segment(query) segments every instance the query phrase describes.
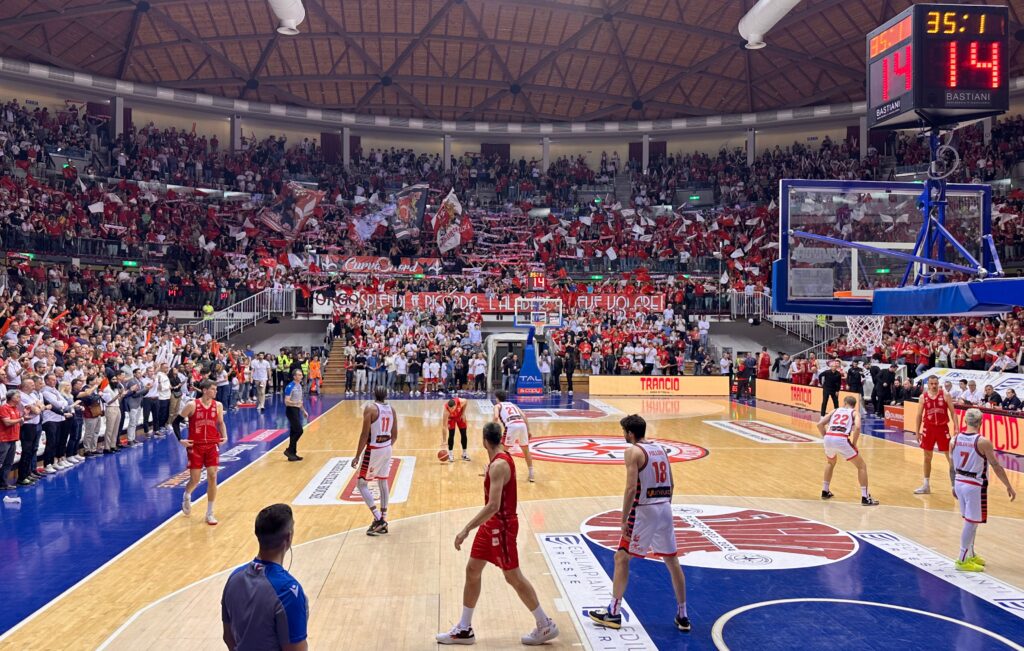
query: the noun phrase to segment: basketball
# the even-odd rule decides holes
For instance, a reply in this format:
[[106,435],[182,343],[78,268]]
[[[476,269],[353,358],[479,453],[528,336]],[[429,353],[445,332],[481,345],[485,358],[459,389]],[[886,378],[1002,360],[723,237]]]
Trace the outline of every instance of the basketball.
[[439,461],[443,462],[447,462],[449,459],[449,454],[447,450],[442,449],[437,452],[437,457]]

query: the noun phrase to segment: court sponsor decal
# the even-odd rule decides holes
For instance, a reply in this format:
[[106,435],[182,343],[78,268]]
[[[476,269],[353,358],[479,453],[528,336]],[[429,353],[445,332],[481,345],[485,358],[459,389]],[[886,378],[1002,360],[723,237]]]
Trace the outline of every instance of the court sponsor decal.
[[803,443],[820,442],[820,439],[792,430],[761,421],[753,420],[748,421],[738,420],[729,421],[723,420],[705,420],[704,423],[735,434],[756,442],[769,444],[788,443]]
[[[241,455],[249,451],[257,448],[259,446],[249,443],[240,443],[225,451],[221,452],[219,457],[218,470],[222,470],[226,464],[230,464],[237,463],[240,459]],[[173,475],[156,485],[157,488],[168,488],[172,489],[179,488],[186,486],[189,480],[190,475],[190,471],[187,469]],[[202,469],[200,483],[205,482],[207,478],[206,470]]]
[[[809,568],[836,563],[852,556],[859,547],[857,540],[849,534],[826,524],[791,515],[731,506],[672,504],[675,534],[681,565],[715,569],[748,570],[779,570]],[[614,551],[620,542],[622,517],[620,509],[589,516],[581,525],[581,534],[596,544]],[[648,556],[648,560],[661,561],[660,557]]]
[[873,531],[851,532],[858,538],[960,589],[970,593],[981,599],[1001,608],[1019,618],[1024,619],[1024,591],[983,573],[962,572],[956,571],[953,559],[944,556],[891,531]]
[[622,626],[618,631],[598,626],[589,619],[589,610],[606,607],[611,600],[613,582],[581,535],[574,533],[536,534],[543,554],[564,598],[570,603],[574,624],[586,648],[614,651],[626,651],[634,649],[656,649],[655,643],[625,600],[621,602]]
[[[603,465],[622,464],[625,452],[630,446],[622,437],[597,436],[586,436],[534,437],[529,443],[533,458],[538,460],[571,463]],[[701,447],[680,441],[654,440],[665,449],[670,461],[674,463],[692,461],[708,456],[709,451]],[[511,453],[522,458],[523,453],[518,446]]]
[[[551,406],[543,404],[553,400],[546,397],[517,396],[516,404],[520,406],[528,420],[546,421],[551,420],[583,421],[604,418],[613,414],[624,413],[598,400],[578,399],[569,403],[578,407],[568,405],[562,406]],[[481,414],[489,416],[493,413],[494,403],[485,399],[479,399],[475,401]]]
[[[352,457],[336,457],[330,459],[291,503],[297,505],[332,505],[365,504],[357,488],[358,475],[355,469],[351,467]],[[388,473],[389,503],[401,503],[407,501],[410,490],[416,459],[411,456],[396,456],[391,458]],[[369,486],[376,500],[380,497],[377,481],[370,481]]]
[[261,429],[255,431],[239,440],[244,443],[257,442],[271,442],[288,431],[284,429]]

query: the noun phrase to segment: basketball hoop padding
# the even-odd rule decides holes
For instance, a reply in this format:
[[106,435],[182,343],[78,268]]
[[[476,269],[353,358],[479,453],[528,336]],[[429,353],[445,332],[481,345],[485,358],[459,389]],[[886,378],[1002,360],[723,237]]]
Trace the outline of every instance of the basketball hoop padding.
[[878,315],[909,316],[977,314],[995,314],[1009,312],[1018,306],[1024,305],[1024,278],[995,279],[973,282],[964,282],[937,284],[915,287],[875,289],[873,300],[873,312]]

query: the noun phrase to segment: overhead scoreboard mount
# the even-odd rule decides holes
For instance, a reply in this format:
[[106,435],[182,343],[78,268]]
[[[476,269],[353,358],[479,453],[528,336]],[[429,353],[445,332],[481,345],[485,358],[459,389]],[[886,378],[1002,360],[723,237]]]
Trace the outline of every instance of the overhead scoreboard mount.
[[1001,114],[1009,109],[1009,12],[1006,6],[951,4],[914,4],[867,35],[867,99],[869,127],[902,128],[920,126],[942,126]]

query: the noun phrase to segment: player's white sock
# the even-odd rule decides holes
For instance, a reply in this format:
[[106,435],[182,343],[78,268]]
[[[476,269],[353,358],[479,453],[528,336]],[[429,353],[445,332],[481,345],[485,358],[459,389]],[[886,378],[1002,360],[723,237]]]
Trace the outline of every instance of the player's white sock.
[[975,523],[965,522],[961,534],[961,543],[959,560],[962,562],[967,558],[973,555],[973,544],[977,526]]
[[540,627],[547,623],[548,619],[549,619],[542,607],[539,604],[538,607],[531,612],[535,618],[538,627]]
[[212,515],[213,515],[213,504],[212,502],[208,502],[207,510],[206,514],[208,517]]
[[385,519],[383,514],[386,514],[389,502],[389,486],[387,481],[382,479],[378,481],[378,486],[380,494],[380,503],[381,519]]
[[861,486],[861,494],[863,498],[865,498],[869,497],[868,487],[864,486]]
[[824,483],[823,481],[823,486],[822,490],[825,492],[829,492],[830,482],[825,481]]
[[686,604],[685,602],[677,604],[677,617],[683,618],[688,617]]
[[923,484],[922,484],[924,488],[930,488],[930,479],[926,477],[926,478],[923,479]]
[[466,607],[464,605],[462,616],[459,623],[459,629],[466,630],[471,628],[472,624],[471,624],[474,611],[474,608]]
[[621,601],[621,599],[617,599],[613,598],[609,604],[608,609],[609,614],[614,615],[618,615]]

